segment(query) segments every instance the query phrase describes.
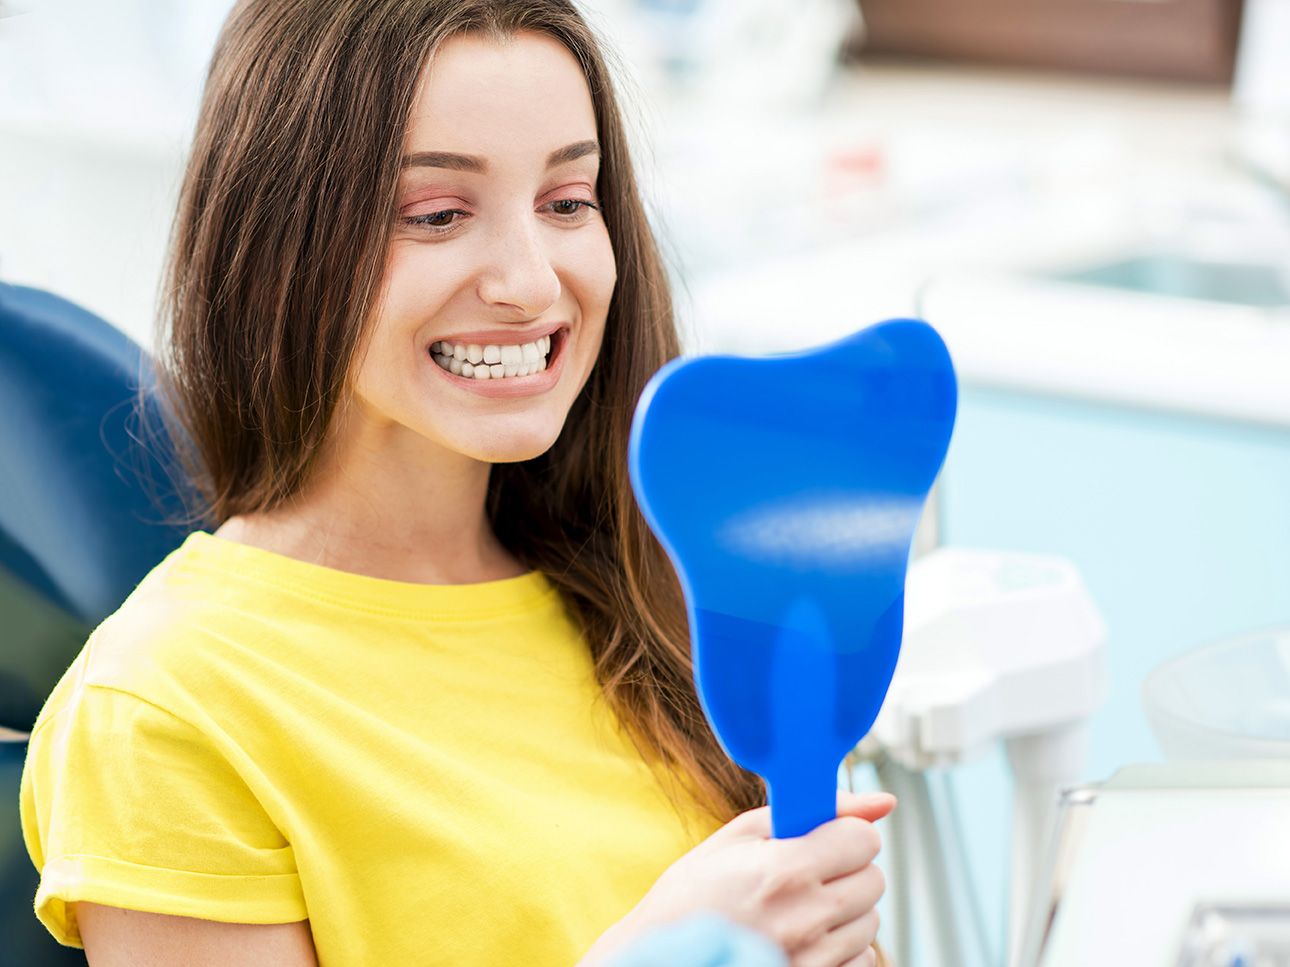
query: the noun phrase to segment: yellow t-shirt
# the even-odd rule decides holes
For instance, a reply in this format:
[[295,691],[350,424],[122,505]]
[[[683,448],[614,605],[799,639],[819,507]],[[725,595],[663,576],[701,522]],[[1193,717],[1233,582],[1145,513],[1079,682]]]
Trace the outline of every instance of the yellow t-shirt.
[[33,729],[21,786],[21,818],[27,849],[41,874],[35,913],[60,942],[80,947],[74,900],[223,921],[269,923],[309,919],[321,965],[481,964],[570,965],[641,897],[667,865],[717,827],[717,821],[687,802],[678,812],[600,697],[588,649],[554,586],[541,573],[471,585],[422,585],[349,574],[196,532],[151,572],[118,611],[100,625],[49,697]]

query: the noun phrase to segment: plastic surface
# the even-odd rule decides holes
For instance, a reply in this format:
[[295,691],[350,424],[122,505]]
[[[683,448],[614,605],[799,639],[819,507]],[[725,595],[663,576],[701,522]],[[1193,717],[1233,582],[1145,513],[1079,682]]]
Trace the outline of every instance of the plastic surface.
[[[1051,875],[1035,895],[1041,898],[1027,954],[1039,954],[1038,960],[1022,962],[1047,967],[1089,967],[1106,964],[1140,967],[1177,967],[1189,923],[1199,904],[1241,908],[1282,905],[1290,895],[1290,841],[1285,817],[1290,806],[1290,761],[1266,760],[1142,763],[1120,768],[1108,781],[1074,792],[1065,798]],[[1283,960],[1245,959],[1244,967],[1281,967]]]
[[716,356],[674,360],[657,373],[641,396],[632,430],[629,459],[633,486],[644,515],[677,568],[687,600],[699,695],[715,731],[732,759],[767,779],[775,836],[799,836],[836,816],[837,771],[843,757],[871,728],[890,683],[902,636],[905,574],[915,528],[950,441],[958,391],[948,351],[934,329],[919,320],[891,320],[814,351],[762,358]]
[[[1108,688],[1105,669],[1105,625],[1079,572],[1071,562],[1058,556],[941,546],[923,555],[909,567],[906,582],[905,624],[902,654],[885,702],[866,742],[912,770],[954,766],[981,754],[998,740],[1037,735],[1089,717],[1104,704]],[[1068,772],[1049,757],[1035,765],[1051,774]]]
[[1290,758],[1290,626],[1224,640],[1197,648],[1156,667],[1143,684],[1143,703],[1149,722],[1164,754],[1170,759],[1261,759]]

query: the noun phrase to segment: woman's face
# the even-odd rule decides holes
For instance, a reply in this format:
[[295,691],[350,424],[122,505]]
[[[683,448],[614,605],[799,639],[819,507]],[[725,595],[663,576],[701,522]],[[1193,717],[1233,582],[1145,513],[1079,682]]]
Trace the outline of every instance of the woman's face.
[[502,46],[479,35],[460,35],[443,44],[422,75],[410,121],[383,284],[355,382],[356,409],[366,427],[401,445],[424,440],[480,461],[505,462],[534,458],[552,446],[598,355],[617,271],[596,190],[599,165],[596,122],[588,86],[574,56],[559,42],[541,33],[520,33]]

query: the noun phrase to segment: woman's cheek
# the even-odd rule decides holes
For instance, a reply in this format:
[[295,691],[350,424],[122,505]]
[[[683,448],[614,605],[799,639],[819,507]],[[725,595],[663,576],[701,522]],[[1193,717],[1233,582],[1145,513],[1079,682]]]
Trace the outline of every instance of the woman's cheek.
[[601,295],[603,303],[607,306],[616,284],[617,276],[617,269],[615,255],[606,231],[602,244],[598,246],[594,256],[595,276],[596,287]]
[[428,252],[429,246],[410,246],[393,256],[387,269],[387,284],[389,303],[400,314],[422,315],[427,311],[434,311],[455,284],[454,279],[461,274],[445,254]]

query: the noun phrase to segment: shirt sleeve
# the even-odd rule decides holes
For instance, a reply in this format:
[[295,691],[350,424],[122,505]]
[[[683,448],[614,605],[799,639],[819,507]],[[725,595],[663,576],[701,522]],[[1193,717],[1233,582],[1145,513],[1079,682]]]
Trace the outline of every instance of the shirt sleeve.
[[284,923],[308,918],[292,848],[224,754],[199,729],[162,708],[124,691],[92,685],[80,688],[63,708],[37,724],[29,742],[21,783],[20,814],[26,848],[41,877],[34,903],[36,915],[60,944],[83,947],[72,904],[82,900],[129,909],[231,922]]

